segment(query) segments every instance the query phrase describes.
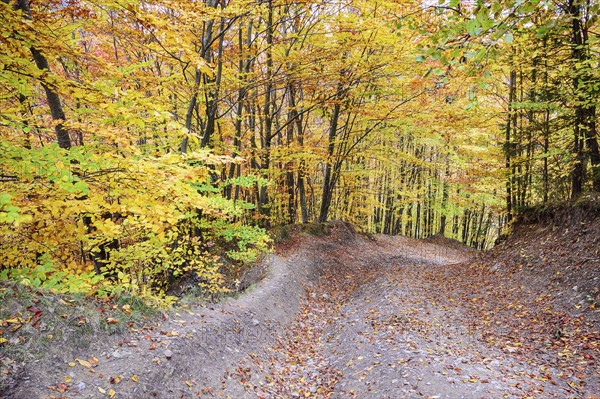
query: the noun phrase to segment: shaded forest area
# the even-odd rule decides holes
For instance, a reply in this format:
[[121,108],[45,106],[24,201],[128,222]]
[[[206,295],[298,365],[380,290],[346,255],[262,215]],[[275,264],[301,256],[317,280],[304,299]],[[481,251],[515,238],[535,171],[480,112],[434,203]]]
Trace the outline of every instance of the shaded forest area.
[[600,190],[600,162],[596,112],[600,89],[598,3],[587,1],[462,1],[432,2],[353,0],[330,1],[214,0],[191,2],[122,0],[72,1],[3,0],[0,4],[0,187],[0,279],[11,278],[38,287],[103,295],[126,291],[170,302],[172,285],[185,279],[212,293],[226,290],[271,243],[266,230],[273,226],[343,219],[370,233],[400,234],[422,239],[438,233],[481,249],[491,247],[498,236],[506,232],[514,215],[533,205],[578,200]]

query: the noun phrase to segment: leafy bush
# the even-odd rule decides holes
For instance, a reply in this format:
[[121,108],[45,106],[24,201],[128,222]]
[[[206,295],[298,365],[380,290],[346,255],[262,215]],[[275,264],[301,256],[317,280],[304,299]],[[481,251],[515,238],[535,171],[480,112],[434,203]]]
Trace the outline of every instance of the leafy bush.
[[[166,300],[169,287],[185,278],[195,280],[208,293],[223,291],[221,261],[223,254],[239,265],[254,261],[259,253],[268,249],[269,238],[263,229],[244,224],[246,214],[254,205],[239,201],[235,202],[222,197],[219,190],[211,190],[211,166],[228,162],[228,158],[212,156],[208,151],[186,155],[170,154],[160,157],[144,155],[121,157],[117,154],[99,154],[90,147],[75,147],[67,152],[54,145],[29,150],[0,141],[0,156],[3,167],[1,174],[8,178],[2,183],[5,193],[0,198],[0,278],[14,278],[31,285],[66,292],[80,292],[106,294],[117,291],[125,291],[144,296],[157,296]],[[216,245],[220,240],[227,244],[227,249]]]

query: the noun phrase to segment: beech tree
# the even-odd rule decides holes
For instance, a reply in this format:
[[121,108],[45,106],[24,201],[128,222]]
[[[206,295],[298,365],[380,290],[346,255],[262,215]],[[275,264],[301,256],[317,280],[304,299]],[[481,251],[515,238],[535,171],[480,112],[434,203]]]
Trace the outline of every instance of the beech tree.
[[[5,274],[45,265],[54,277],[73,270],[89,274],[84,287],[90,288],[95,273],[134,289],[166,292],[168,284],[195,273],[210,290],[220,286],[223,274],[234,276],[268,243],[264,226],[345,219],[368,232],[426,237],[440,233],[479,248],[488,248],[520,209],[539,203],[572,199],[600,189],[597,119],[598,93],[598,4],[576,0],[553,3],[503,0],[471,3],[453,0],[440,4],[405,1],[355,0],[351,1],[215,0],[192,2],[151,1],[1,1],[0,29],[0,126],[3,194],[0,198],[0,223],[2,227],[2,269]],[[94,259],[102,257],[102,265],[94,270]]]

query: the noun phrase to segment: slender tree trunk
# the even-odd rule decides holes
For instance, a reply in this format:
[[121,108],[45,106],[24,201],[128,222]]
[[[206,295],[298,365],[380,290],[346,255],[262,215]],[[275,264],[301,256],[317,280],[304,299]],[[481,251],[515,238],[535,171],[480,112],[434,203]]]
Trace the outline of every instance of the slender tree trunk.
[[514,175],[513,170],[512,160],[514,149],[511,135],[513,119],[513,104],[515,100],[516,87],[516,73],[514,70],[510,72],[509,85],[509,93],[507,118],[505,130],[505,142],[504,146],[505,158],[505,164],[507,176],[506,185],[506,204],[508,221],[510,222],[513,217],[513,179]]
[[447,220],[449,193],[450,188],[447,180],[450,175],[450,169],[449,156],[446,154],[445,165],[444,179],[442,183],[443,185],[442,202],[441,206],[442,210],[441,212],[439,234],[444,236],[445,234]]
[[[216,64],[217,64],[214,76],[204,74],[205,84],[207,86],[206,95],[206,125],[202,136],[201,147],[207,147],[215,132],[218,110],[218,98],[220,94],[220,88],[222,76],[223,64],[222,56],[223,54],[225,31],[225,19],[221,17],[219,37],[219,42],[217,51]],[[212,59],[210,48],[210,43],[208,43],[206,50],[205,59],[209,60]]]
[[[197,67],[195,71],[193,90],[187,108],[185,124],[188,134],[192,134],[193,117],[194,113],[198,108],[198,99],[200,84],[203,80],[206,85],[214,79],[204,73]],[[201,42],[200,55],[208,65],[212,60],[211,47],[213,39],[213,34],[214,20],[209,20],[204,23],[204,27]],[[204,134],[202,137],[202,143],[206,142],[210,139],[210,135],[206,136],[206,131],[210,123],[210,112],[211,106],[209,102],[211,96],[209,95],[207,99],[207,112],[208,124],[204,129]],[[189,139],[186,135],[182,140],[180,147],[180,151],[185,154],[188,151]],[[210,7],[215,8],[219,5],[219,0],[208,0],[206,4]],[[212,128],[214,132],[214,119]],[[216,98],[213,99],[216,103]],[[204,147],[206,144],[202,144]]]
[[[268,0],[268,11],[266,33],[266,40],[267,44],[266,55],[266,85],[264,105],[263,109],[264,119],[264,127],[262,144],[261,165],[263,176],[267,178],[269,173],[270,161],[271,142],[273,138],[273,93],[274,89],[273,80],[273,57],[272,53],[274,28],[273,25],[273,14],[274,12],[272,0]],[[259,191],[259,210],[262,215],[270,217],[270,210],[267,186],[262,184]]]
[[322,199],[320,211],[318,219],[320,223],[327,221],[328,215],[333,193],[334,185],[332,182],[332,171],[334,159],[333,159],[335,148],[335,143],[337,134],[339,119],[341,112],[341,105],[338,100],[334,106],[329,128],[327,159],[325,167],[324,179],[322,193]]
[[[288,221],[291,225],[296,222],[297,211],[295,193],[295,182],[294,163],[290,160],[285,166],[286,171],[286,175],[287,207]],[[286,130],[286,139],[288,148],[294,144],[294,135],[295,119],[298,118],[298,113],[296,109],[295,98],[295,89],[292,82],[288,82],[288,118]]]
[[[587,91],[587,77],[582,75],[578,72],[573,79],[573,86],[576,94],[575,115],[573,132],[574,134],[573,151],[575,159],[572,175],[571,197],[576,200],[583,192],[586,156],[584,152],[584,144],[589,148],[592,165],[592,180],[594,190],[600,191],[600,154],[597,140],[595,119],[596,115],[595,106],[589,104],[590,95]],[[582,4],[576,0],[568,0],[568,12],[571,18],[572,38],[572,57],[577,62],[586,62],[589,58],[589,45],[587,28],[583,24],[581,18]]]
[[[55,123],[55,131],[57,142],[60,148],[69,149],[72,145],[69,134],[64,125],[66,119],[58,93],[54,89],[45,82],[40,81],[46,95],[51,114],[52,119]],[[30,46],[30,50],[37,68],[43,71],[45,70],[51,75],[51,71],[48,60],[42,52],[34,46]],[[30,20],[32,19],[29,0],[17,0],[13,7],[22,11],[25,17]],[[2,0],[8,4],[9,0]]]
[[[185,126],[188,133],[192,132],[193,115],[197,105],[197,100],[199,88],[201,77],[201,73],[199,69],[196,69],[195,74],[194,84],[192,96],[190,98],[188,105],[187,112],[186,110]],[[180,148],[181,153],[183,154],[187,153],[189,141],[189,137],[186,135],[182,140]]]
[[[545,107],[542,130],[543,134],[543,146],[544,150],[543,165],[543,203],[547,203],[549,199],[549,169],[548,161],[550,142],[550,112],[548,104],[546,104]],[[543,101],[548,102],[549,98],[548,87],[548,82],[549,78],[546,52],[547,46],[547,38],[544,36],[542,46],[544,50],[544,82]]]
[[[238,37],[239,56],[238,65],[238,78],[240,82],[240,86],[238,90],[237,107],[236,113],[234,142],[233,158],[237,158],[241,155],[242,145],[242,134],[244,111],[247,89],[247,77],[251,67],[251,61],[250,56],[244,57],[244,40],[243,23],[241,23],[239,28]],[[229,166],[228,179],[234,178],[236,173],[240,171],[240,164],[233,163]],[[251,43],[252,21],[248,23],[246,45],[250,49]],[[232,199],[232,186],[228,184],[226,191],[226,195],[228,199]],[[239,192],[239,185],[236,185],[236,192]]]

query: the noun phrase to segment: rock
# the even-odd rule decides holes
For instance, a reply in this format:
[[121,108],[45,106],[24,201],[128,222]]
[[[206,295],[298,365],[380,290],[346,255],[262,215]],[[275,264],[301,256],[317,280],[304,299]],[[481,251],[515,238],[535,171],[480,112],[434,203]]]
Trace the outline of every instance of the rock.
[[172,358],[173,354],[174,353],[170,350],[168,349],[163,352],[163,353],[165,357],[165,358],[170,359]]
[[259,320],[255,319],[252,319],[252,325],[255,326],[259,325],[260,324]]
[[118,359],[122,358],[126,358],[132,355],[132,352],[126,351],[122,351],[116,350],[110,355],[114,358]]

